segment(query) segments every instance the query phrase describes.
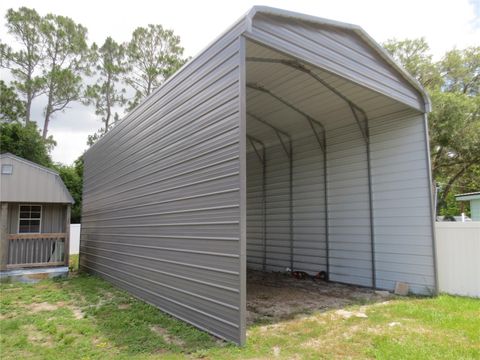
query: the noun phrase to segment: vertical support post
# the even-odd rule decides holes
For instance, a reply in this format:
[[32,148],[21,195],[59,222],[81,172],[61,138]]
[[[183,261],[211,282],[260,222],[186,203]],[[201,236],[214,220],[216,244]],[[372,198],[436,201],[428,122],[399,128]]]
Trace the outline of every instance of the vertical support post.
[[246,143],[247,139],[246,124],[246,38],[240,35],[239,40],[239,52],[237,56],[239,61],[238,106],[239,115],[238,119],[239,133],[239,192],[240,217],[239,230],[239,269],[239,312],[238,345],[244,345],[246,341],[246,294],[247,290],[246,285],[247,268],[246,263],[247,233],[246,235],[247,225],[247,220],[246,202],[247,194],[246,173],[247,169],[246,162]]
[[431,160],[429,142],[428,121],[427,114],[424,114],[423,122],[424,132],[426,159],[426,166],[428,182],[429,195],[430,215],[432,238],[432,249],[434,277],[434,294],[438,295],[439,291],[438,274],[437,256],[436,235],[435,223],[436,221],[436,206],[437,208],[436,200],[437,190],[435,186],[435,199],[433,196],[433,191],[432,187],[434,183],[432,177],[431,164]]
[[372,288],[375,289],[377,288],[376,275],[376,257],[374,224],[373,201],[372,177],[371,170],[371,160],[369,128],[368,118],[365,118],[365,131],[366,141],[367,163],[368,191],[369,199],[369,212],[370,224],[371,246],[371,256],[372,278]]
[[325,228],[325,240],[326,262],[326,280],[329,281],[330,275],[330,261],[329,226],[329,220],[328,215],[329,217],[328,206],[328,187],[327,180],[328,182],[327,165],[327,155],[326,136],[325,131],[323,137],[324,142],[323,159],[324,195],[324,204],[325,220],[324,224]]
[[294,239],[293,220],[293,148],[292,141],[293,140],[289,139],[289,225],[290,247],[290,267],[291,271],[294,271],[294,248],[293,243]]
[[[289,134],[281,130],[251,113],[246,112],[249,116],[274,130],[277,137],[283,149],[289,160],[289,220],[290,254],[290,270],[293,271],[293,236],[294,232],[293,227],[293,149],[292,140]],[[247,85],[247,87],[258,89],[258,87],[251,85]],[[288,140],[288,144],[284,141],[283,137],[286,137]],[[260,91],[268,91],[262,88]]]
[[266,221],[267,213],[266,215],[267,210],[266,203],[266,150],[263,146],[262,155],[262,160],[263,158],[262,165],[262,223],[263,231],[262,235],[263,243],[263,254],[262,267],[263,271],[266,271],[267,237],[267,226]]
[[372,284],[372,288],[375,289],[377,288],[376,274],[376,260],[375,237],[374,221],[373,200],[372,178],[371,169],[371,156],[370,143],[369,120],[366,114],[363,110],[360,111],[363,117],[363,128],[362,123],[357,113],[356,107],[349,103],[352,113],[366,144],[367,168],[368,194],[369,200],[369,215],[370,231],[371,253],[371,264]]
[[[262,264],[262,270],[265,271],[266,269],[266,236],[267,232],[266,219],[266,150],[265,146],[263,142],[247,134],[247,137],[262,166],[262,220],[262,245],[263,249]],[[262,148],[261,153],[256,147],[255,143],[259,144]]]
[[70,232],[71,212],[71,205],[67,203],[65,213],[64,230],[65,234],[64,249],[64,254],[65,266],[69,267],[69,256],[70,236]]
[[1,203],[0,212],[0,270],[7,270],[8,260],[8,252],[9,248],[8,231],[8,203]]

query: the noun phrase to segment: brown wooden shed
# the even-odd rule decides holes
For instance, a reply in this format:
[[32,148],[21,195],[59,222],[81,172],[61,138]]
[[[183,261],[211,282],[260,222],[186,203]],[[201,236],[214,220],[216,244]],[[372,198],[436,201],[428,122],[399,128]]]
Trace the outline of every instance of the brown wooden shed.
[[60,177],[55,171],[9,153],[0,154],[0,165],[1,169],[0,182],[0,212],[0,271],[16,269],[47,267],[68,266],[70,210],[71,205],[74,201]]

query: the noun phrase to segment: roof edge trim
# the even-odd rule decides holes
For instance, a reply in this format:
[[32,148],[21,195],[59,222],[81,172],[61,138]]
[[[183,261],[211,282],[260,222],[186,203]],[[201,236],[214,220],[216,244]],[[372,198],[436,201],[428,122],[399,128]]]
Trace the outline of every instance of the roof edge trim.
[[[252,9],[245,13],[240,17],[230,26],[211,41],[197,53],[193,56],[185,63],[157,88],[153,90],[151,94],[142,99],[138,105],[130,112],[121,118],[118,123],[122,123],[126,118],[132,116],[137,112],[141,105],[156,94],[165,86],[178,76],[184,69],[188,67],[198,58],[210,48],[214,44],[231,31],[243,21],[246,22],[247,30],[250,30],[252,26],[250,14]],[[102,137],[98,140],[84,152],[87,153],[104,139],[108,136],[109,132]],[[245,28],[244,30],[240,32],[239,36],[245,32]]]
[[423,100],[425,108],[425,112],[430,112],[432,108],[431,101],[429,96],[421,84],[413,77],[387,53],[385,49],[379,44],[360,26],[310,15],[266,6],[255,6],[248,12],[247,16],[251,24],[256,14],[263,14],[295,19],[303,21],[335,27],[355,32],[358,35],[368,44],[397,72],[411,85],[419,92]]
[[0,154],[0,158],[7,157],[9,157],[21,162],[22,162],[28,165],[36,167],[43,171],[48,172],[54,175],[59,175],[59,173],[58,172],[54,170],[41,165],[29,160],[23,158],[8,152]]

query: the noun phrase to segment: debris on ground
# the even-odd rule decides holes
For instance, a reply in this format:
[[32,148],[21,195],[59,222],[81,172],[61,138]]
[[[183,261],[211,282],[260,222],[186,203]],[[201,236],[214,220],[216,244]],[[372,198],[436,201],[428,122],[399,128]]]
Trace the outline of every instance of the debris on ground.
[[[383,302],[389,297],[394,296],[386,291],[379,293],[370,289],[357,286],[334,283],[309,278],[305,279],[298,279],[286,273],[272,272],[265,272],[249,270],[247,274],[247,324],[262,322],[268,323],[291,318],[301,314],[305,315],[317,311],[325,311],[342,308],[350,305]],[[366,317],[366,313],[358,312],[357,317]]]
[[369,317],[363,312],[359,311],[349,311],[342,309],[341,309],[334,312],[338,315],[344,318],[344,319],[348,319],[352,317],[365,318]]

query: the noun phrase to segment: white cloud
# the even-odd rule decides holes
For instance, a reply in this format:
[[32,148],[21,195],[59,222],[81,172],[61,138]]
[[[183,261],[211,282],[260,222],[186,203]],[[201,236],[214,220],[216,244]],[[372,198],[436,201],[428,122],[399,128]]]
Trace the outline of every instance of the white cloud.
[[[127,1],[108,1],[88,0],[76,1],[54,0],[9,0],[0,3],[0,14],[4,15],[8,8],[24,6],[33,7],[42,14],[49,12],[68,16],[88,27],[90,40],[100,43],[108,36],[112,36],[119,42],[127,41],[135,27],[153,23],[159,23],[174,30],[180,36],[187,55],[194,56],[251,7],[256,4],[256,1],[177,1],[169,2],[145,0]],[[480,9],[479,0],[404,0],[400,2],[381,0],[327,0],[308,1],[266,0],[263,4],[360,25],[374,38],[380,43],[390,38],[412,38],[425,37],[430,45],[437,60],[446,51],[454,47],[461,48],[479,44],[480,34]],[[52,123],[50,133],[56,138],[58,145],[52,154],[55,161],[70,163],[85,150],[86,135],[94,133],[101,125],[92,112],[79,104],[74,104],[71,109],[62,114],[58,114]],[[41,106],[36,106],[34,116],[41,117]],[[5,27],[0,28],[0,37],[5,39]]]

